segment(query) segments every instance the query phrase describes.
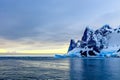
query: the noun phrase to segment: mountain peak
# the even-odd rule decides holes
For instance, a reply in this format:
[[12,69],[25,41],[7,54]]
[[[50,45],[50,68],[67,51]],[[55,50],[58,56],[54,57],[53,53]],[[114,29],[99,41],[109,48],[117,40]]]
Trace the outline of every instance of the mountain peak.
[[68,52],[72,50],[76,47],[76,44],[74,39],[71,39],[69,47]]
[[93,30],[91,29],[87,26],[85,29],[84,33],[83,34],[82,41],[87,41],[88,37],[91,37],[89,36],[93,34]]
[[88,25],[85,29],[85,31],[93,31]]
[[103,29],[113,29],[107,24],[102,27],[100,28]]
[[108,25],[107,24],[103,26],[95,31],[95,34],[100,34],[104,36],[109,35],[107,34],[112,33],[113,29]]

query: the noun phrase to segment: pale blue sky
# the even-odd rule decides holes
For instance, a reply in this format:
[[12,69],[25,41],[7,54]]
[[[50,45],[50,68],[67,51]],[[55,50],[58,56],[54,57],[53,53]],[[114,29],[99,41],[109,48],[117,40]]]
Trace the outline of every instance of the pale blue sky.
[[[46,49],[53,48],[51,49],[57,48],[61,48],[63,45],[68,44],[71,38],[78,39],[80,39],[86,26],[91,26],[91,28],[96,29],[104,25],[104,24],[108,24],[114,27],[120,25],[120,0],[0,0],[0,38],[1,42],[0,44],[0,48],[12,49]],[[18,46],[22,44],[24,47]],[[12,44],[14,43],[15,45]]]

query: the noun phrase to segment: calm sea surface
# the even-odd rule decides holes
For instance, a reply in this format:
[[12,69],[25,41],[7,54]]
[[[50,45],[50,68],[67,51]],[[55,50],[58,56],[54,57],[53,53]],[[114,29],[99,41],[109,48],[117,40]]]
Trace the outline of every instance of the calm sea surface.
[[120,80],[120,58],[74,58],[68,59],[70,58],[62,59],[58,59],[51,57],[0,57],[0,80]]

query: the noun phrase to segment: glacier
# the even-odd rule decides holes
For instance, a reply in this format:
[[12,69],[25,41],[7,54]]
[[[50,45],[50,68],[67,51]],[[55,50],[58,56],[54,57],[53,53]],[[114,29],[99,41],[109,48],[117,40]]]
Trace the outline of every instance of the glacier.
[[76,43],[74,39],[72,39],[70,40],[70,44],[68,50],[68,52],[66,54],[62,55],[56,54],[55,57],[59,58],[74,57],[120,57],[120,27],[115,28],[115,29],[111,27],[109,25],[105,25],[100,28],[96,30],[91,29],[88,27],[86,27],[82,37],[80,41],[79,39]]

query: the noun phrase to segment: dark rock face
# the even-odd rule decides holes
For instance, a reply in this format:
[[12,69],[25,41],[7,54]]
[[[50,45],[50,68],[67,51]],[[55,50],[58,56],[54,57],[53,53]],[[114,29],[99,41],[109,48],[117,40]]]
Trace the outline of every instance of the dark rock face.
[[77,45],[73,39],[71,39],[69,47],[68,52],[74,49],[76,46]]
[[95,51],[91,50],[87,51],[80,51],[81,56],[86,57],[88,56],[87,53],[91,56],[96,56]]
[[[94,31],[93,31],[88,28],[86,28],[84,34],[82,38],[81,47],[84,48],[87,46],[89,48],[93,48],[93,50],[96,50],[94,51],[99,52],[99,48],[95,45],[97,45],[97,41],[95,39],[96,35],[95,35]],[[87,38],[86,36],[87,34]],[[85,41],[85,39],[86,39],[86,40]],[[91,54],[91,53],[90,52],[90,54]]]
[[97,46],[100,50],[106,47],[107,46],[107,42],[108,36],[111,32],[112,34],[113,29],[108,25],[105,25],[99,29],[96,30],[94,34],[95,34],[97,38],[97,42],[99,43],[99,46]]
[[81,43],[80,47],[83,48],[88,45],[86,44],[88,43],[81,41],[81,42]]
[[95,46],[94,45],[93,49],[95,52],[100,53],[100,50],[102,49],[100,49]]
[[88,47],[92,48],[92,47],[96,46],[96,42],[91,35],[89,42],[88,40]]
[[82,40],[82,41],[86,42],[90,39],[89,38],[93,33],[93,32],[90,28],[86,27],[86,28],[83,35]]
[[81,42],[81,46],[83,49],[86,45],[88,48],[95,48],[93,49],[97,52],[101,52],[99,51],[104,48],[107,44],[105,40],[106,40],[106,36],[111,33],[112,33],[112,28],[108,25],[104,25],[104,26],[99,29],[98,29],[95,31],[92,30],[87,27],[84,32]]
[[85,36],[82,37],[82,41],[86,42],[87,40],[88,35],[87,35],[89,30],[90,29],[86,28],[83,35]]
[[116,51],[119,52],[120,52],[120,48],[119,50]]
[[81,52],[81,56],[86,57],[87,57],[87,51],[83,51],[85,52]]
[[84,47],[90,45],[88,46],[92,46],[94,44],[93,40],[94,42],[93,37],[93,32],[94,34],[93,30],[92,30],[89,28],[87,26],[82,37],[81,43],[81,47],[84,48]]
[[90,56],[96,56],[96,55],[93,50],[91,50],[88,52]]
[[96,35],[99,34],[103,36],[105,36],[112,32],[111,30],[113,29],[108,25],[104,25],[104,26],[97,30],[95,32]]

